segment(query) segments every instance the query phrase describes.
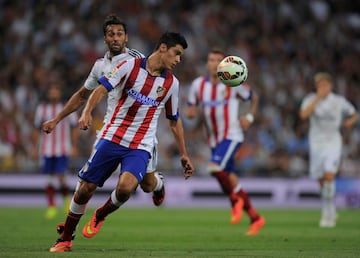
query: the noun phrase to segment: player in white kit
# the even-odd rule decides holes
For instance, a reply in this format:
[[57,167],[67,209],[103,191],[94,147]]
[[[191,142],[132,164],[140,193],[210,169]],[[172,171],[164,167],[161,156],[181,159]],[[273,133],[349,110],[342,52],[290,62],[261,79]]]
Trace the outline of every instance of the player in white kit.
[[[99,87],[98,79],[105,75],[109,74],[121,61],[133,58],[141,58],[145,55],[134,49],[130,49],[126,47],[128,37],[126,24],[116,15],[109,15],[106,19],[103,25],[104,41],[107,45],[109,50],[105,53],[104,57],[97,60],[83,86],[76,92],[72,96],[68,101],[62,111],[52,119],[44,122],[42,128],[46,133],[50,133],[55,128],[56,124],[73,112],[77,111],[86,102],[92,91]],[[153,192],[153,201],[156,206],[162,205],[165,195],[164,179],[162,174],[156,171],[157,161],[157,157],[156,144],[144,179],[140,185],[144,192]],[[113,110],[112,108],[118,100],[117,88],[108,94],[107,101],[107,108],[104,120],[104,125],[108,122]],[[102,134],[99,131],[97,138]],[[153,142],[157,143],[156,138]]]
[[310,177],[318,180],[320,186],[322,202],[322,213],[319,227],[334,227],[336,224],[336,208],[334,200],[336,191],[335,186],[335,177],[340,165],[342,146],[342,138],[340,130],[342,127],[346,128],[350,128],[357,122],[358,115],[353,105],[342,96],[332,92],[333,85],[331,76],[327,73],[321,72],[314,75],[314,81],[316,92],[306,96],[302,102],[299,115],[303,119],[310,119],[309,137],[310,153]]

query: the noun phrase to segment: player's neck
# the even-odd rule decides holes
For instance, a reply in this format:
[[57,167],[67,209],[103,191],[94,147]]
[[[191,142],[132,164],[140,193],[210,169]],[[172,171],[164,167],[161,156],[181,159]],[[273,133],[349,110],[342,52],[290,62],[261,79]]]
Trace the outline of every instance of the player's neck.
[[156,76],[160,76],[164,68],[163,67],[161,64],[160,60],[154,55],[150,55],[148,59],[147,60],[146,65],[146,69],[151,75]]
[[126,49],[124,48],[120,51],[115,52],[110,50],[109,51],[108,57],[110,60],[114,57],[117,56],[126,52]]
[[212,75],[210,74],[209,78],[210,76],[210,82],[213,84],[218,84],[220,81],[217,75]]

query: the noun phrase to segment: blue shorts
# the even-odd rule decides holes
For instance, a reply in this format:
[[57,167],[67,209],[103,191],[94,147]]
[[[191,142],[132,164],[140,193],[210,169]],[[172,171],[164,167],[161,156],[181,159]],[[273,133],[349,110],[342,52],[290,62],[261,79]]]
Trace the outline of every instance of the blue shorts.
[[211,162],[215,163],[219,165],[221,169],[229,173],[235,171],[235,162],[234,157],[241,145],[241,142],[226,139],[221,142],[214,148],[211,149]]
[[120,163],[121,165],[121,173],[126,172],[130,172],[137,178],[139,183],[142,181],[145,174],[150,157],[150,153],[144,150],[136,149],[131,149],[120,145],[105,139],[100,139],[96,145],[90,157],[79,173],[79,177],[84,180],[96,184],[101,187],[102,187],[104,183],[111,175]]
[[69,160],[67,156],[61,156],[57,157],[43,157],[42,160],[42,173],[45,174],[57,174],[62,175],[60,174],[65,174],[68,168]]

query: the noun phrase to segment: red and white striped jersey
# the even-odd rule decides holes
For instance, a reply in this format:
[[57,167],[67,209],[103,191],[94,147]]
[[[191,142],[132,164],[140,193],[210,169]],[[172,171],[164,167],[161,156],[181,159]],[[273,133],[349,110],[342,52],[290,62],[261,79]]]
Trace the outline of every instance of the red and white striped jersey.
[[[39,147],[40,155],[48,157],[57,157],[65,155],[66,156],[70,155],[71,147],[71,128],[77,126],[78,122],[78,118],[76,113],[72,113],[59,122],[59,123],[54,129],[51,134],[41,133],[40,142]],[[35,113],[34,124],[36,128],[41,128],[42,123],[53,118],[63,109],[64,105],[63,103],[59,103],[54,105],[47,103],[43,103],[38,105]]]
[[[85,89],[92,90],[99,86],[98,79],[106,75],[110,72],[121,62],[128,59],[135,58],[142,58],[145,56],[137,50],[133,49],[126,48],[124,53],[116,55],[111,58],[109,58],[110,51],[106,52],[103,58],[99,58],[95,63],[91,70],[91,71],[86,80],[84,84]],[[112,112],[111,108],[114,106],[117,101],[117,96],[116,90],[109,92],[107,100],[107,108],[106,113],[104,117],[104,123],[107,122]]]
[[245,84],[235,87],[228,87],[222,83],[214,84],[211,83],[208,77],[197,77],[192,83],[189,91],[188,100],[188,105],[195,105],[200,106],[204,117],[208,136],[208,142],[209,146],[214,147],[220,142],[225,139],[235,140],[242,142],[244,138],[243,132],[240,125],[239,116],[239,109],[240,101],[246,101],[251,98],[252,92],[249,86]]
[[162,109],[165,108],[166,118],[173,120],[178,120],[178,105],[179,83],[177,78],[168,70],[164,70],[161,76],[153,76],[148,73],[146,69],[146,58],[140,59],[131,59],[122,62],[114,68],[112,72],[105,76],[99,79],[99,83],[106,87],[108,91],[117,90],[117,103],[112,109],[113,111],[108,122],[103,126],[101,138],[110,140],[123,146],[134,149],[142,149],[151,153],[154,143],[157,127],[158,119]]

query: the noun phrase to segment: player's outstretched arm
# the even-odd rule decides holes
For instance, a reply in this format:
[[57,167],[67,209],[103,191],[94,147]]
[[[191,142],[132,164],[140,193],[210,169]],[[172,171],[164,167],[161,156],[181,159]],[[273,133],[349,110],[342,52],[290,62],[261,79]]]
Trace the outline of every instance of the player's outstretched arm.
[[51,133],[58,123],[63,119],[80,108],[86,101],[90,95],[91,91],[82,86],[79,90],[75,92],[67,102],[64,107],[61,111],[57,116],[50,120],[45,121],[42,125],[42,130],[47,133]]
[[249,112],[244,116],[240,117],[240,123],[241,127],[243,130],[247,130],[253,122],[257,111],[258,107],[259,98],[256,92],[253,89],[251,99],[250,98],[250,103]]
[[181,163],[183,168],[183,172],[185,179],[187,179],[192,176],[195,171],[194,167],[187,153],[184,136],[184,133],[183,126],[181,118],[180,117],[177,121],[171,120],[170,121],[170,127],[173,134],[177,143],[178,148],[181,156]]
[[104,86],[100,84],[93,92],[90,96],[83,111],[79,120],[79,125],[80,129],[85,130],[87,130],[91,125],[92,121],[92,117],[91,113],[101,100],[106,96],[108,91],[107,90]]

